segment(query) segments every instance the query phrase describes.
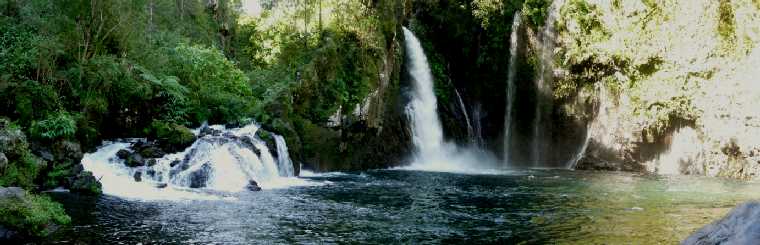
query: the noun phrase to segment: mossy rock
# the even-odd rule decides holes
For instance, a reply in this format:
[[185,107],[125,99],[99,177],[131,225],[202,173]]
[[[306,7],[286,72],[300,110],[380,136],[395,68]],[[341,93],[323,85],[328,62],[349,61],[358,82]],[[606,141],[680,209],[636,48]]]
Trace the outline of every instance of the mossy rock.
[[58,226],[69,224],[71,220],[61,205],[53,201],[48,196],[34,195],[30,194],[22,189],[17,187],[11,187],[7,188],[0,188],[0,226],[19,233],[19,235],[37,237],[46,236],[56,230]]
[[189,128],[178,124],[159,121],[153,121],[149,129],[147,129],[149,137],[158,141],[159,145],[167,152],[177,152],[183,150],[192,144],[196,139],[196,137]]

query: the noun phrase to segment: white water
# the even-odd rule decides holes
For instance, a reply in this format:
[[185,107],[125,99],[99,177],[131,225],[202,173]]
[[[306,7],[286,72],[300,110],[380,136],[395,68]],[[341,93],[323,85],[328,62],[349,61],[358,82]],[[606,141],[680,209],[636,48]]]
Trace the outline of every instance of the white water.
[[504,160],[509,166],[511,159],[511,149],[512,127],[512,116],[514,108],[515,95],[516,87],[515,82],[517,65],[519,36],[518,34],[521,24],[521,12],[517,11],[514,16],[510,38],[510,52],[507,91],[507,103],[505,115],[505,125],[504,148]]
[[437,102],[433,88],[433,80],[426,56],[419,41],[412,32],[403,27],[405,38],[406,51],[409,58],[408,69],[411,74],[413,89],[413,95],[411,100],[406,107],[406,112],[409,117],[412,124],[413,142],[420,156],[429,156],[436,155],[441,152],[444,144],[441,124],[438,117],[437,110]]
[[437,112],[437,103],[433,87],[433,80],[427,60],[419,41],[409,29],[403,28],[405,39],[406,52],[409,58],[407,64],[411,76],[413,88],[411,100],[405,109],[411,123],[411,128],[415,152],[412,164],[400,169],[446,172],[477,173],[490,172],[488,164],[494,162],[492,156],[486,154],[482,151],[459,148],[455,145],[444,142],[442,129]]
[[278,156],[278,168],[280,172],[280,176],[285,177],[290,177],[294,176],[294,172],[293,163],[290,158],[287,146],[284,137],[278,135],[274,135],[274,137],[276,144]]
[[682,174],[681,167],[690,165],[695,159],[703,148],[702,143],[698,136],[697,131],[690,127],[685,127],[680,129],[673,134],[671,144],[669,150],[665,153],[660,155],[653,163],[649,163],[650,168],[654,168],[655,172],[659,174],[672,175]]
[[[105,194],[128,198],[149,200],[162,199],[174,200],[179,199],[219,199],[219,194],[244,191],[250,180],[255,180],[262,189],[272,189],[315,184],[306,180],[294,177],[292,163],[287,152],[287,148],[281,136],[275,135],[278,147],[279,159],[274,159],[265,143],[255,135],[259,128],[255,123],[237,129],[226,129],[222,126],[214,126],[215,129],[223,129],[219,136],[207,135],[199,139],[182,152],[167,155],[157,160],[155,166],[128,167],[115,155],[119,150],[126,149],[134,142],[107,142],[94,153],[86,154],[82,161],[85,170],[93,172],[93,176],[100,179]],[[137,172],[141,173],[142,181],[137,182],[134,177]],[[159,185],[166,185],[166,188],[158,188]],[[207,174],[198,174],[205,171]]]

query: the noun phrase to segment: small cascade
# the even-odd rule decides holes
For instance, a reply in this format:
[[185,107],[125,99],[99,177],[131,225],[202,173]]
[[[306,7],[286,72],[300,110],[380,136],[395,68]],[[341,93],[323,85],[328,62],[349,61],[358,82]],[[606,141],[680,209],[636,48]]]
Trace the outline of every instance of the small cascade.
[[281,177],[294,177],[294,166],[292,161],[290,158],[288,150],[284,137],[278,135],[274,135],[274,137],[277,149],[278,161],[278,166],[279,172]]
[[415,152],[413,163],[404,169],[432,171],[461,172],[481,172],[486,168],[485,164],[494,162],[491,156],[481,150],[460,149],[455,145],[444,142],[442,127],[438,117],[437,108],[437,103],[433,87],[433,80],[427,60],[419,41],[409,29],[403,28],[405,39],[406,52],[408,56],[407,64],[411,77],[412,83],[411,100],[404,110],[409,118]]
[[510,52],[507,91],[507,102],[505,116],[504,154],[504,160],[508,166],[511,161],[511,151],[512,125],[512,118],[513,114],[516,88],[515,82],[517,66],[519,36],[518,34],[521,24],[521,12],[517,11],[514,15],[510,37]]
[[146,140],[142,139],[120,142],[105,142],[96,152],[87,154],[83,158],[82,163],[85,169],[92,172],[96,178],[100,178],[104,193],[122,197],[144,199],[171,199],[175,197],[182,199],[196,199],[205,191],[229,193],[242,191],[255,185],[264,189],[270,189],[309,184],[304,180],[293,177],[293,168],[284,139],[280,136],[273,134],[277,148],[277,157],[274,157],[267,145],[257,134],[259,126],[255,124],[250,124],[240,128],[227,129],[219,125],[210,126],[193,131],[200,136],[191,146],[181,152],[165,155],[159,158],[147,159],[144,166],[130,167],[126,165],[122,155],[130,153],[135,145],[144,144]]
[[485,142],[483,138],[482,131],[482,125],[481,123],[483,118],[481,105],[479,103],[474,105],[473,108],[473,114],[472,118],[473,124],[474,136],[473,140],[475,144],[476,147],[481,148],[485,147]]
[[647,164],[650,172],[655,172],[659,174],[672,175],[677,175],[681,174],[684,167],[692,164],[696,159],[700,153],[700,149],[703,149],[702,142],[699,138],[697,131],[690,127],[685,127],[674,132],[669,149],[664,153],[660,155],[654,160],[648,163]]
[[456,88],[454,88],[455,94],[457,97],[460,107],[460,108],[464,115],[467,128],[468,136],[471,142],[471,143],[475,144],[478,136],[476,136],[469,117],[467,110],[463,101],[460,94]]

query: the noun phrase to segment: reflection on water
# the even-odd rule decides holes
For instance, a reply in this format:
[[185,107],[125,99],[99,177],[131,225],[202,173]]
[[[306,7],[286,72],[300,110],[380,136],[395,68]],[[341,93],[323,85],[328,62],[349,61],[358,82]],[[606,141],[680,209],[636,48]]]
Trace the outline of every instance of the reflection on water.
[[56,194],[73,216],[76,226],[53,235],[52,241],[95,243],[103,242],[146,243],[249,243],[253,242],[276,243],[310,242],[327,243],[346,241],[382,243],[453,242],[603,243],[675,243],[698,228],[722,216],[737,203],[760,196],[757,184],[688,176],[649,176],[626,173],[609,173],[555,170],[512,172],[507,175],[474,175],[386,170],[344,174],[311,174],[307,178],[327,185],[239,193],[233,201],[163,201],[159,202],[129,201],[113,197],[85,198],[63,193]]

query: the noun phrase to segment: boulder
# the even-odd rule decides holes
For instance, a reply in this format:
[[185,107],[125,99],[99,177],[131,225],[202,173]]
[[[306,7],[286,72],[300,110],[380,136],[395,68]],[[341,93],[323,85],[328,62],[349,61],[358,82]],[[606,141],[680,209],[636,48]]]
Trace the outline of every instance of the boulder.
[[248,190],[253,191],[259,191],[263,190],[261,188],[255,180],[250,180],[248,185],[246,187]]
[[80,163],[83,156],[83,152],[79,143],[67,140],[63,140],[55,143],[52,147],[52,152],[55,158],[58,163],[71,164]]
[[683,241],[681,244],[698,244],[702,245],[713,244],[760,244],[760,202],[755,202],[742,203],[731,211],[731,212],[721,219],[705,226],[695,232]]
[[0,171],[3,171],[7,166],[9,162],[9,161],[5,154],[1,152],[0,153]]
[[138,153],[133,153],[126,159],[125,164],[126,165],[130,167],[134,167],[145,166],[146,164],[146,162],[144,158]]
[[127,150],[123,149],[121,150],[119,150],[116,154],[116,156],[120,159],[126,160],[131,154],[131,152]]
[[71,186],[69,186],[70,191],[76,193],[89,194],[96,195],[101,194],[102,190],[102,186],[100,182],[93,176],[91,172],[87,171],[83,171],[71,178]]
[[202,188],[207,186],[207,182],[211,174],[212,170],[210,163],[204,163],[199,169],[195,171],[190,174],[190,188]]
[[135,174],[133,176],[135,181],[137,182],[141,182],[142,180],[142,172],[135,172]]

